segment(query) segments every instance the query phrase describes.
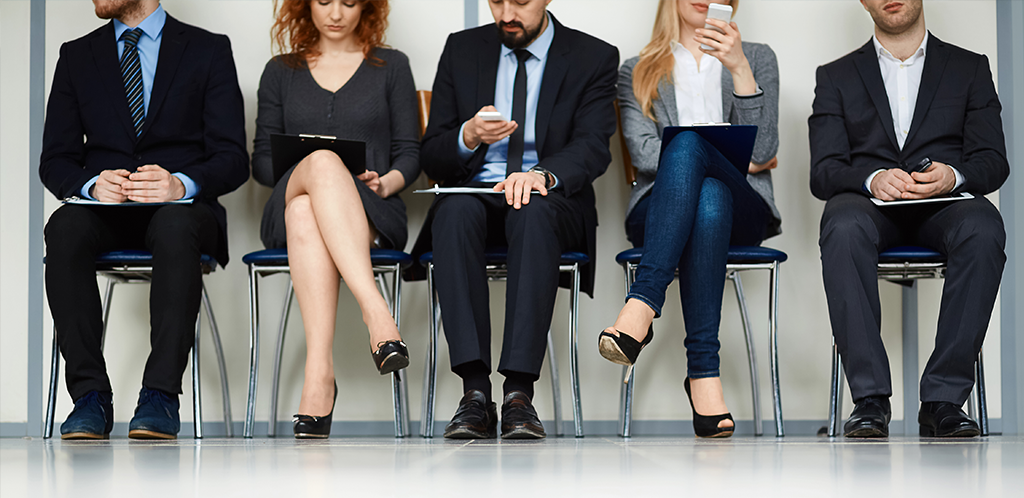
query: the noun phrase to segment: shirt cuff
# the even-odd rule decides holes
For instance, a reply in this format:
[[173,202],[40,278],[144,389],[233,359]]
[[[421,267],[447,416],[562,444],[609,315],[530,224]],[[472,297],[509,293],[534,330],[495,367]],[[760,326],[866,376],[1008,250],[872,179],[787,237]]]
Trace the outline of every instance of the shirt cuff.
[[761,96],[764,93],[758,84],[756,91],[754,93],[746,95],[742,95],[738,94],[734,91],[733,93],[734,97],[743,99],[746,98],[753,98]]
[[180,172],[178,173],[174,173],[171,175],[178,178],[182,183],[185,188],[185,195],[180,199],[187,199],[194,198],[198,194],[201,189],[193,180],[186,175]]
[[963,176],[956,168],[951,165],[948,165],[953,172],[955,176],[956,180],[955,185],[953,191],[961,187],[965,181]]
[[80,193],[82,198],[90,200],[97,200],[89,194],[93,185],[99,180],[99,175],[97,175],[92,178],[81,188]]
[[479,146],[479,143],[476,148],[471,149],[466,146],[464,142],[464,129],[468,121],[460,127],[457,139],[458,145],[458,154],[461,160],[467,160],[472,157],[472,156]]
[[870,186],[875,176],[884,171],[883,169],[879,169],[870,174],[865,181],[863,185],[863,189],[872,196],[876,197],[874,193],[871,191]]
[[548,188],[552,189],[556,188],[559,184],[560,183],[558,178],[554,173],[550,173],[553,179],[553,184]]

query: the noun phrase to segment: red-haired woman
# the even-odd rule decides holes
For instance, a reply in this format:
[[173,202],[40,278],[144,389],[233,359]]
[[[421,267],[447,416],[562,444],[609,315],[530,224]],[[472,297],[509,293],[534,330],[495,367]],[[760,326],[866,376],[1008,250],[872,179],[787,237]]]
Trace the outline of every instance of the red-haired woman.
[[[280,54],[267,63],[258,89],[258,110],[252,163],[255,180],[274,189],[262,217],[261,238],[267,248],[287,247],[292,278],[303,319],[307,345],[304,383],[298,412],[293,421],[295,438],[328,438],[337,391],[332,353],[340,275],[356,298],[369,331],[372,359],[382,375],[407,367],[409,354],[386,304],[375,285],[369,253],[371,247],[403,249],[407,240],[405,203],[396,195],[419,175],[418,119],[414,82],[406,55],[382,46],[389,8],[386,0],[285,0],[279,7],[272,34]],[[272,133],[329,135],[366,142],[366,172],[354,177],[335,153],[321,150],[308,155],[274,184],[269,140]]]

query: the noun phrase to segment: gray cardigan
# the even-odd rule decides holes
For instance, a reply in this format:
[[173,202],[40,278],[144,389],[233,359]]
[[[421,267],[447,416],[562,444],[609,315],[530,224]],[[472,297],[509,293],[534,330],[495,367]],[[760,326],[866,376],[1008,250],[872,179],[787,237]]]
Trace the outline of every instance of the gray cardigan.
[[[660,82],[658,90],[659,97],[653,101],[654,122],[644,115],[634,95],[632,82],[633,69],[640,57],[626,60],[620,69],[618,84],[618,98],[621,111],[622,129],[633,164],[637,169],[636,183],[633,187],[626,214],[627,218],[636,205],[653,186],[659,162],[662,132],[665,126],[679,126],[674,86],[666,80]],[[779,90],[778,67],[775,54],[767,44],[742,42],[742,47],[762,93],[752,97],[738,97],[734,95],[732,76],[726,69],[722,71],[722,91],[723,113],[729,123],[758,125],[758,131],[752,157],[754,163],[764,163],[776,156],[778,148],[778,106]],[[747,174],[747,180],[770,208],[773,219],[766,233],[769,237],[781,233],[781,217],[775,204],[770,169],[754,175]]]

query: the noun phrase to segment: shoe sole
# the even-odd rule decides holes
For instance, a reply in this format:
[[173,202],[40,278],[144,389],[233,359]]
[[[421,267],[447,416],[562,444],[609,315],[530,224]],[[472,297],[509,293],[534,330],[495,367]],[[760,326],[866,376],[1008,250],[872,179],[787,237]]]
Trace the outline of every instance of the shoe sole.
[[60,435],[62,440],[105,440],[109,439],[109,435],[105,434],[98,434],[82,432],[74,432]]
[[494,434],[483,433],[464,428],[458,428],[444,433],[443,437],[447,439],[495,439],[498,435]]
[[330,434],[300,433],[295,433],[294,435],[295,439],[328,439]]
[[405,368],[409,365],[409,361],[408,357],[404,356],[397,352],[393,352],[383,361],[379,370],[381,375],[386,375]]
[[538,432],[527,427],[518,427],[508,432],[502,434],[502,439],[514,440],[519,439],[542,439],[546,438],[546,433],[542,432]]
[[851,438],[884,438],[888,437],[887,431],[883,431],[873,427],[860,427],[844,433],[844,437]]
[[599,351],[602,357],[614,363],[626,366],[632,365],[627,356],[622,351],[614,340],[609,337],[605,336],[600,338],[599,345]]
[[730,430],[728,431],[724,431],[716,433],[712,435],[706,436],[695,435],[696,438],[703,439],[726,438],[731,437],[734,433],[734,431]]
[[172,440],[177,439],[176,435],[157,432],[148,430],[137,429],[129,431],[128,435],[130,439],[151,440]]
[[922,427],[919,433],[921,437],[965,438],[972,437],[980,437],[980,430],[972,428],[962,429],[946,434],[937,435],[934,431],[928,430]]

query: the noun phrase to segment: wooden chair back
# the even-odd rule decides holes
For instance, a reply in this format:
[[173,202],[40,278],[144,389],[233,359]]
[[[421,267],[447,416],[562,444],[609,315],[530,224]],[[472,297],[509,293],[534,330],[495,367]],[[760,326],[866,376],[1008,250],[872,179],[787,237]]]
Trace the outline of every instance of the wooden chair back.
[[614,104],[618,125],[625,178],[628,185],[632,186],[635,184],[637,171],[632,163],[630,154],[627,145],[622,126],[621,114],[619,102],[616,98]]
[[415,93],[417,94],[417,99],[420,122],[421,139],[425,133],[429,118],[431,99],[431,91],[427,90],[419,90]]

